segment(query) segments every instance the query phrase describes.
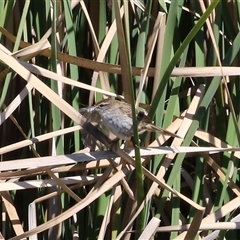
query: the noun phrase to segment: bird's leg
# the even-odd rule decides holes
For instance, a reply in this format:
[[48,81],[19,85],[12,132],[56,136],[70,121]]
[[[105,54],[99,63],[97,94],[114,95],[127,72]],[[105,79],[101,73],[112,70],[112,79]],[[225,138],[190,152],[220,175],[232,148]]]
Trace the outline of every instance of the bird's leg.
[[[136,143],[135,138],[134,140],[134,136],[132,136],[130,140],[132,142],[133,146],[134,147],[139,148],[139,147]],[[140,141],[139,140],[139,142],[140,142]]]
[[110,144],[110,149],[114,151],[116,151],[119,146],[119,138],[116,138],[114,139],[109,142]]
[[131,136],[130,142],[131,141],[134,147],[135,145],[136,147],[136,142],[134,138],[134,136]]

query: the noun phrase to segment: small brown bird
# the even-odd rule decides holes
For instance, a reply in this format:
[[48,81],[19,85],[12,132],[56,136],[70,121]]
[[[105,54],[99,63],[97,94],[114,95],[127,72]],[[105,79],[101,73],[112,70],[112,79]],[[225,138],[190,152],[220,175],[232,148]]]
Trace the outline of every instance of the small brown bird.
[[[86,112],[90,115],[95,116],[91,118],[97,119],[97,115],[100,119],[102,124],[111,132],[120,139],[127,140],[131,139],[133,136],[132,110],[131,105],[123,101],[116,100],[116,99],[109,98],[101,101],[97,103],[91,107],[81,109],[79,113],[86,113]],[[143,111],[136,110],[137,117],[138,129],[139,135],[146,131],[155,132],[159,132],[162,134],[171,136],[175,137],[179,137],[177,135],[156,126],[152,122],[146,115]]]

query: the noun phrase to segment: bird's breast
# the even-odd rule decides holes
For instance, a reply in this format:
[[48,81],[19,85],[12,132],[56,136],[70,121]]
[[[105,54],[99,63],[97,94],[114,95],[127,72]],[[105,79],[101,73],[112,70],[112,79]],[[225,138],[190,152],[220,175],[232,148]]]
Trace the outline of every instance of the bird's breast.
[[105,127],[115,135],[119,138],[122,139],[126,140],[130,138],[132,135],[132,119],[127,116],[123,115],[122,116],[118,114],[107,114],[102,116],[102,121]]

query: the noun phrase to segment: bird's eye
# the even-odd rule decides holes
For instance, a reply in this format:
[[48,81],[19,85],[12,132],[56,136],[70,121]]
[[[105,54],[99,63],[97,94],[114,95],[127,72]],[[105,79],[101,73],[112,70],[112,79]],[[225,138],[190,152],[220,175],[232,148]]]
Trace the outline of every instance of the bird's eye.
[[96,107],[99,109],[104,108],[108,105],[109,105],[109,103],[105,101],[100,101],[102,102],[97,103]]
[[104,107],[105,105],[106,104],[102,103],[98,105],[100,108]]

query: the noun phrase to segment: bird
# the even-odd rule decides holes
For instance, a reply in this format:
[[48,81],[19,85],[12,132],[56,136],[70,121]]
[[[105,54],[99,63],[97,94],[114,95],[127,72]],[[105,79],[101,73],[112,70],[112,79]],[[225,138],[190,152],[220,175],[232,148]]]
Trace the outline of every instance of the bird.
[[[109,98],[100,101],[93,106],[81,109],[79,113],[86,114],[86,112],[90,122],[94,119],[95,123],[99,119],[98,121],[109,131],[114,134],[117,138],[125,140],[133,140],[133,128],[132,111],[132,107],[129,103],[115,99],[109,97]],[[167,135],[174,137],[180,137],[175,134],[161,128],[155,125],[146,114],[145,112],[140,110],[136,109],[136,117],[138,126],[137,127],[139,135],[146,131],[153,132],[158,132],[162,134]]]

